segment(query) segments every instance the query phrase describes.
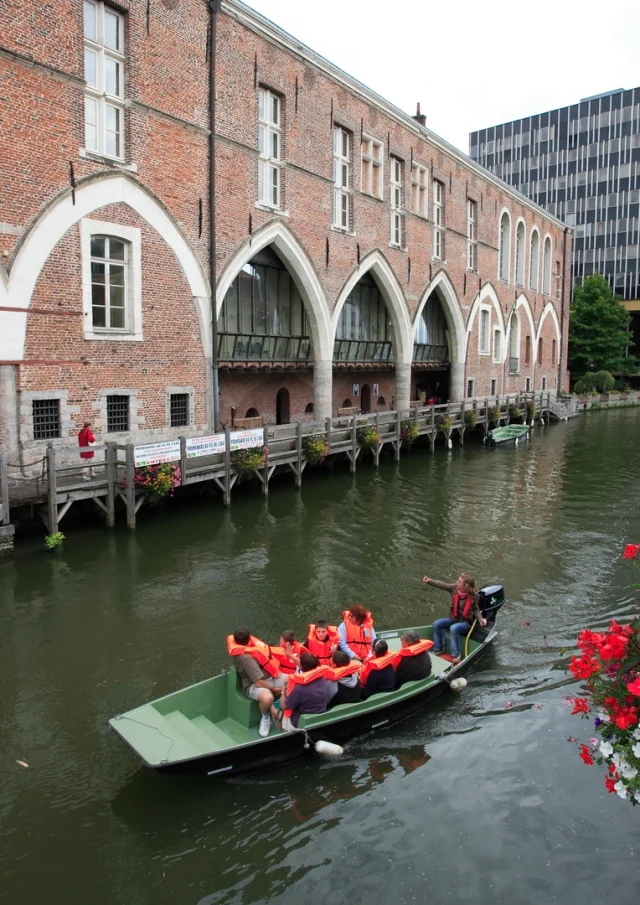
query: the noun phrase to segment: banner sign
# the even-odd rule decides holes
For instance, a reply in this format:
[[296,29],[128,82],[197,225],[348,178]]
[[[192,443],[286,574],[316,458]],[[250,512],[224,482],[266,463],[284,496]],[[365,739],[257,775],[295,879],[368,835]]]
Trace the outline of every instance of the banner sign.
[[135,467],[140,467],[178,461],[180,460],[180,440],[174,440],[138,446],[134,447],[134,461]]
[[187,439],[186,444],[186,453],[187,457],[196,457],[219,454],[225,453],[225,434],[216,434],[214,435]]
[[230,432],[230,451],[242,449],[246,449],[264,446],[264,433],[262,428],[250,430]]

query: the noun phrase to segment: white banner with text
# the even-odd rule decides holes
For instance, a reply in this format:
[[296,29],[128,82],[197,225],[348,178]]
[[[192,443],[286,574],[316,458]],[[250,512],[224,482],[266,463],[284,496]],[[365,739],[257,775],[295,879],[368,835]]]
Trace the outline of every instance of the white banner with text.
[[134,461],[135,467],[140,467],[178,461],[180,460],[180,440],[173,440],[134,447]]

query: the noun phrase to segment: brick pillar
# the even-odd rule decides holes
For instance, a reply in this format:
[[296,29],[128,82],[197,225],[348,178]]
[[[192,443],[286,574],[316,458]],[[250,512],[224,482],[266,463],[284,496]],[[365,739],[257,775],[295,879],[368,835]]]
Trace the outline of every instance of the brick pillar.
[[333,365],[332,361],[320,360],[315,360],[313,368],[314,382],[314,421],[320,421],[332,417],[332,387]]
[[409,414],[410,402],[411,376],[411,362],[396,362],[395,367],[395,409],[400,412],[401,416],[405,417]]
[[450,382],[449,397],[452,402],[457,402],[462,401],[465,397],[464,377],[465,367],[464,363],[451,362],[450,367]]

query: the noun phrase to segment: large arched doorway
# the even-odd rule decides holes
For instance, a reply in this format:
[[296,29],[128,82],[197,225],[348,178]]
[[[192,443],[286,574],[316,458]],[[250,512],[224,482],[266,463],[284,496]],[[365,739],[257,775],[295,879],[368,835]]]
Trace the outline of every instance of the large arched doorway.
[[290,423],[290,395],[289,390],[283,387],[278,392],[276,398],[276,424],[286,424]]
[[447,324],[438,289],[434,289],[429,296],[423,308],[416,326],[414,341],[412,370],[415,387],[412,397],[417,401],[428,404],[433,400],[438,404],[445,402],[450,398],[450,381],[449,377],[450,361]]
[[371,409],[371,389],[369,384],[365,384],[361,387],[360,396],[360,408],[362,414],[366,414],[370,413]]

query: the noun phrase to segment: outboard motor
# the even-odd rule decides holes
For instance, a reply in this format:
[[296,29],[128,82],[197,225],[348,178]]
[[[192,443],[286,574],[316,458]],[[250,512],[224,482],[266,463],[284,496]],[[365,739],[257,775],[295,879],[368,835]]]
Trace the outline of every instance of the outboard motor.
[[479,599],[479,605],[483,615],[489,622],[494,623],[496,614],[505,602],[504,588],[500,585],[491,585],[481,588],[478,593]]

